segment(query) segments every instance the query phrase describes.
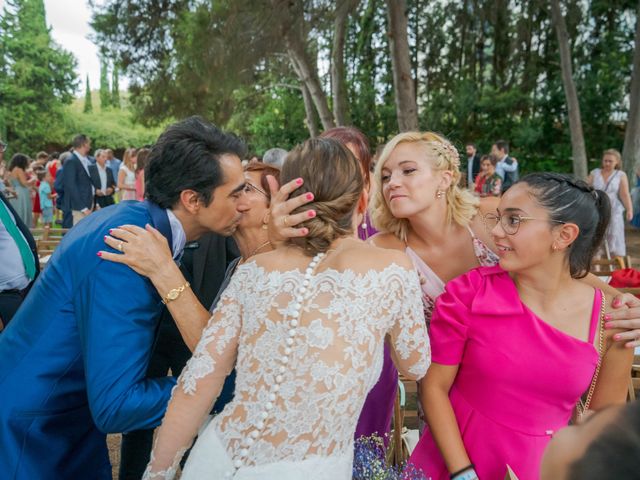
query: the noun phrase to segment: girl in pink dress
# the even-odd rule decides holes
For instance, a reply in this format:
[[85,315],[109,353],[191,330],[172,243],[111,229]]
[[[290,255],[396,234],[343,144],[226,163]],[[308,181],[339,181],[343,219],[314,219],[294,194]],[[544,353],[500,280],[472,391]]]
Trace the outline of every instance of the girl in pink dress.
[[[437,300],[431,323],[433,364],[421,385],[421,400],[429,425],[410,458],[431,480],[460,479],[503,480],[509,464],[520,480],[538,480],[540,460],[544,449],[554,432],[568,424],[577,401],[589,387],[598,361],[600,307],[609,308],[609,299],[604,299],[601,291],[579,280],[588,273],[592,256],[602,239],[609,217],[607,196],[570,176],[546,173],[529,175],[504,195],[495,214],[484,215],[500,257],[500,266],[476,268],[448,283],[445,291]],[[627,379],[633,351],[613,341],[614,330],[607,330],[602,340],[605,351],[591,404],[594,409],[625,400]]]

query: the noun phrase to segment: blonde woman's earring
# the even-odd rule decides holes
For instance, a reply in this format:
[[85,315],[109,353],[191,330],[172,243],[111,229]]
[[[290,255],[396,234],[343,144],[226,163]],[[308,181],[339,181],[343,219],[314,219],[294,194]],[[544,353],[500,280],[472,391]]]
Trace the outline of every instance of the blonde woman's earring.
[[442,198],[444,195],[444,191],[440,190],[437,190],[436,195],[437,198]]

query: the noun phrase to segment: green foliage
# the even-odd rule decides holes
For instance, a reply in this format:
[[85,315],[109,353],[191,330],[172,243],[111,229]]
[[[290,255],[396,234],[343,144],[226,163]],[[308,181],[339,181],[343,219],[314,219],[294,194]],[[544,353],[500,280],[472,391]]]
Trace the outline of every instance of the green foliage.
[[0,130],[8,141],[12,152],[25,149],[31,145],[44,145],[49,137],[59,135],[62,131],[59,121],[63,110],[63,106],[71,101],[77,82],[75,71],[76,62],[73,56],[53,42],[46,24],[43,0],[7,0],[0,21],[0,97],[2,101],[0,105]]
[[251,151],[261,156],[267,150],[274,147],[280,147],[288,150],[309,136],[308,131],[305,125],[305,114],[301,90],[284,87],[274,86],[270,87],[267,83],[260,91],[256,88],[236,91],[234,97],[235,103],[246,108],[237,109],[228,122],[227,128],[239,134],[248,140]]
[[110,102],[113,107],[117,109],[121,108],[120,94],[119,85],[119,79],[118,66],[114,63],[112,74],[112,90],[111,95]]
[[[243,135],[258,154],[275,145],[286,148],[307,138],[299,80],[291,66],[276,23],[280,14],[271,0],[200,1],[178,0],[127,2],[124,9],[120,0],[108,0],[94,10],[93,24],[100,45],[120,60],[132,83],[132,101],[137,117],[150,124],[172,117],[200,114]],[[556,34],[551,23],[548,2],[505,0],[407,0],[409,37],[421,128],[441,132],[462,149],[464,142],[473,141],[486,153],[497,139],[507,139],[524,172],[535,170],[571,171],[572,165],[566,103],[561,75]],[[621,147],[628,108],[628,90],[637,0],[563,0],[588,156],[596,162],[604,148]],[[388,140],[397,131],[386,7],[384,0],[361,0],[349,20],[344,51],[349,117],[370,138],[373,147]],[[315,61],[324,91],[330,92],[329,64],[335,3],[327,0],[305,0],[296,3],[304,17],[303,27],[307,51]]]
[[86,78],[85,93],[85,99],[84,104],[83,113],[90,113],[93,111],[92,96],[91,92],[89,78],[87,74]]
[[[65,108],[62,119],[63,131],[63,137],[55,139],[62,147],[66,147],[70,142],[73,135],[81,132],[89,136],[92,140],[93,148],[107,148],[118,149],[132,147],[140,147],[144,145],[155,143],[165,124],[160,125],[154,128],[147,128],[134,121],[133,115],[128,108],[127,100],[123,98],[124,109],[108,109],[104,111],[89,113],[83,113],[83,101],[78,99]],[[94,97],[98,96],[98,92],[92,92]]]
[[102,111],[106,110],[111,106],[112,102],[111,93],[109,89],[108,73],[108,64],[106,59],[102,56],[100,63],[100,106]]

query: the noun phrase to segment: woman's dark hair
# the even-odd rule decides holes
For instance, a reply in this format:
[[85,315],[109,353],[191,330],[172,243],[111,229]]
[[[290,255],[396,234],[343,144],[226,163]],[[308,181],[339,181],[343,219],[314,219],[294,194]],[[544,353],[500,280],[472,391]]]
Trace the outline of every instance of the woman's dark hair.
[[531,189],[531,195],[541,206],[548,210],[550,219],[559,222],[576,224],[579,228],[579,234],[568,250],[568,258],[570,273],[573,278],[583,278],[589,273],[593,256],[601,244],[610,220],[611,210],[609,198],[604,192],[594,189],[585,182],[570,175],[554,173],[535,173],[524,176],[519,182],[526,183]]
[[160,135],[149,156],[145,170],[145,187],[146,197],[163,208],[171,208],[178,202],[181,192],[188,189],[198,192],[206,207],[212,201],[214,189],[224,183],[224,173],[219,163],[220,155],[233,154],[241,158],[245,155],[245,144],[233,134],[223,132],[219,128],[199,117],[193,116],[171,125]]
[[280,169],[275,166],[270,164],[266,164],[262,162],[255,161],[251,161],[245,165],[244,170],[246,172],[256,172],[260,173],[260,188],[265,192],[269,205],[271,200],[271,195],[269,185],[267,180],[267,176],[270,175],[274,177],[280,183]]
[[9,166],[9,172],[16,167],[26,170],[29,166],[30,159],[24,154],[20,153],[15,153],[11,159]]
[[352,217],[364,187],[362,168],[357,159],[340,141],[328,138],[313,138],[294,148],[287,156],[282,169],[281,180],[283,184],[301,176],[304,180],[303,185],[292,193],[290,198],[310,192],[314,194],[314,201],[296,209],[293,213],[297,213],[311,209],[315,210],[317,215],[299,225],[309,229],[308,236],[290,239],[290,242],[303,248],[306,253],[311,256],[328,250],[335,239],[353,232]]
[[640,403],[636,401],[623,406],[614,419],[590,444],[582,457],[576,461],[570,466],[568,480],[598,480],[605,479],[628,480],[637,479],[640,471]]
[[332,138],[338,140],[344,145],[351,144],[356,152],[356,158],[361,164],[365,185],[368,187],[370,183],[370,175],[372,160],[372,156],[368,139],[358,128],[351,126],[342,126],[332,128],[323,132],[320,136],[322,138]]

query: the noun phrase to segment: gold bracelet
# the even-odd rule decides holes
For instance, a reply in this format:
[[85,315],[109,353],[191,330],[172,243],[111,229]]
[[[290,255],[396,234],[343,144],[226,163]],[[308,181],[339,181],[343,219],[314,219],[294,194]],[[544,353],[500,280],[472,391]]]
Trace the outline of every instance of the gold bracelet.
[[186,282],[186,283],[179,287],[171,290],[162,298],[162,301],[165,305],[177,299],[184,290],[190,286],[190,282]]

